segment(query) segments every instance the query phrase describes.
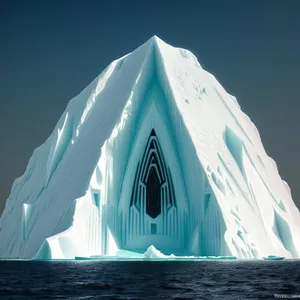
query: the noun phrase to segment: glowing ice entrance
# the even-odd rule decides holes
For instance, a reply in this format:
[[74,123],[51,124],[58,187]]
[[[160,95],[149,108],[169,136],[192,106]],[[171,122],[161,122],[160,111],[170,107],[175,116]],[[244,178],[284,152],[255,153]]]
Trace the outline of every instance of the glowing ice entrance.
[[[176,206],[174,191],[170,171],[166,166],[162,152],[155,131],[152,129],[151,133],[146,146],[142,160],[143,161],[138,163],[135,177],[130,206],[134,206],[141,212],[141,207],[146,207],[145,211],[147,215],[154,219],[162,213],[162,208],[165,207],[169,209],[172,205]],[[155,222],[151,225],[154,227]],[[140,192],[145,190],[145,193]]]
[[184,246],[184,227],[185,211],[178,207],[177,204],[171,170],[167,164],[158,138],[154,129],[152,129],[140,159],[137,163],[135,173],[132,189],[129,207],[128,224],[128,231],[129,235],[126,237],[125,248],[129,250],[136,250],[145,251],[150,244],[167,253],[170,252],[181,253]]

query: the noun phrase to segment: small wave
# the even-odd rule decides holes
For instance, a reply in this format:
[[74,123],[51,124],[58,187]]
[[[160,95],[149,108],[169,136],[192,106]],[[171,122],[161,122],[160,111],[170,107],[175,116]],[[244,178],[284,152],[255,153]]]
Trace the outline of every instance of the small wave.
[[82,288],[86,288],[94,290],[106,290],[113,289],[113,286],[109,284],[103,283],[84,283],[80,284],[81,289]]
[[193,291],[193,289],[188,287],[175,285],[166,284],[166,285],[161,286],[164,288],[162,289],[173,290],[179,290],[187,292]]

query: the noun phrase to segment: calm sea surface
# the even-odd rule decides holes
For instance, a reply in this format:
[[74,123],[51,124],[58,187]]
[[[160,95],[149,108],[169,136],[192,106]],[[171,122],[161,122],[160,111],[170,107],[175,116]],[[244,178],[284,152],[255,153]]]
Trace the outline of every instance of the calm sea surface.
[[300,297],[300,261],[211,261],[189,262],[110,262],[88,261],[54,261],[44,262],[22,261],[0,261],[0,299],[133,299],[268,299],[293,298]]

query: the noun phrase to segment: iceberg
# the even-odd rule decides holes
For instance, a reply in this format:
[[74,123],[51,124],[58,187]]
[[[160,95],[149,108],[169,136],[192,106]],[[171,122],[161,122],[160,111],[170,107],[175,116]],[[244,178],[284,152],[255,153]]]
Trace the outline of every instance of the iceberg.
[[147,250],[144,254],[144,256],[145,258],[154,259],[152,258],[157,259],[159,258],[164,259],[175,258],[175,255],[173,254],[169,255],[165,255],[158,250],[152,245],[150,246],[149,246]]
[[109,257],[114,258],[131,256],[135,258],[216,257],[258,258],[267,257],[269,253],[288,258],[298,258],[300,253],[300,214],[294,203],[287,183],[281,179],[276,164],[265,151],[257,128],[242,110],[235,97],[227,93],[214,76],[202,68],[197,59],[190,51],[171,46],[155,36],[131,53],[112,62],[97,78],[69,103],[48,139],[34,151],[23,176],[15,180],[0,220],[0,258],[45,259],[74,259],[78,257],[94,258]]
[[283,260],[284,258],[285,257],[277,256],[270,255],[267,257],[263,257],[264,260]]

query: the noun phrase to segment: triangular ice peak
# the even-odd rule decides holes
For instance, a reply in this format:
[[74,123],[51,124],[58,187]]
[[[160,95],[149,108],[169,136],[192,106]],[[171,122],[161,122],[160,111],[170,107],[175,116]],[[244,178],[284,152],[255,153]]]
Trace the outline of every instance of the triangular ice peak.
[[227,93],[214,76],[203,69],[194,55],[188,50],[173,47],[155,36],[133,52],[112,62],[94,81],[69,103],[50,136],[33,154],[23,176],[15,181],[0,222],[0,257],[11,258],[72,258],[76,256],[113,255],[119,253],[145,252],[151,245],[166,254],[215,255],[235,255],[241,258],[249,258],[276,255],[299,257],[300,245],[299,212],[293,202],[289,188],[279,175],[273,160],[266,154],[256,127],[242,111],[235,98]]

